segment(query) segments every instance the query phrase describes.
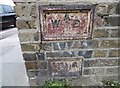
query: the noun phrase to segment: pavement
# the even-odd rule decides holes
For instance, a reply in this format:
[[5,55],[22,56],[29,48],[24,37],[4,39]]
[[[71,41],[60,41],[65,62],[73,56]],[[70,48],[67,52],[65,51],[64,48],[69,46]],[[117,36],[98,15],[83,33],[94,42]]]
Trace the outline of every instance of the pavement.
[[0,32],[0,86],[29,86],[29,85],[26,69],[22,54],[20,43],[18,35],[18,29],[16,28],[11,28],[11,29],[3,31]]

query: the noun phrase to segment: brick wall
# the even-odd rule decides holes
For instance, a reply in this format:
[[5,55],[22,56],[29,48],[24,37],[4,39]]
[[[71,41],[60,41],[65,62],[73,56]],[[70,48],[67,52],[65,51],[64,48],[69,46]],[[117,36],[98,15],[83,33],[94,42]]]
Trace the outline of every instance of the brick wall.
[[40,30],[37,30],[37,16],[38,16],[36,8],[36,0],[14,0],[14,2],[16,6],[15,5],[15,9],[17,16],[17,27],[19,30],[19,37],[21,42],[21,46],[23,53],[24,58],[26,62],[25,62],[28,73],[28,75],[30,78],[30,85],[36,85],[36,80],[33,79],[35,78],[31,76],[36,72],[32,71],[32,73],[30,69],[36,69],[37,64],[35,63],[37,63],[36,52],[38,52],[40,48],[39,43],[39,35],[38,31]]
[[[95,85],[104,80],[107,80],[120,81],[119,78],[118,74],[120,74],[118,69],[119,63],[119,51],[120,53],[118,37],[119,39],[119,28],[120,30],[119,24],[120,26],[119,20],[118,22],[120,16],[118,2],[117,4],[115,0],[113,4],[113,0],[107,1],[110,3],[108,3],[104,0],[102,3],[97,0],[90,1],[96,3],[97,3],[95,11],[95,16],[93,33],[93,37],[94,38],[90,39],[70,40],[52,41],[41,42],[39,15],[38,14],[38,6],[42,4],[48,4],[46,5],[53,4],[59,4],[64,2],[62,1],[53,1],[55,0],[49,1],[42,1],[36,0],[38,1],[32,0],[14,0],[15,4],[16,4],[15,9],[18,17],[17,20],[17,26],[19,30],[19,36],[21,43],[22,50],[26,65],[27,70],[31,85],[43,85],[45,81],[54,78],[54,77],[49,76],[48,59],[49,58],[63,57],[67,57],[69,58],[82,56],[84,58],[83,63],[83,72],[80,78],[67,78],[68,82],[72,85],[81,85],[86,86]],[[83,1],[75,0],[77,1],[67,1],[71,3],[82,2],[83,4]],[[89,2],[86,0],[87,4]]]

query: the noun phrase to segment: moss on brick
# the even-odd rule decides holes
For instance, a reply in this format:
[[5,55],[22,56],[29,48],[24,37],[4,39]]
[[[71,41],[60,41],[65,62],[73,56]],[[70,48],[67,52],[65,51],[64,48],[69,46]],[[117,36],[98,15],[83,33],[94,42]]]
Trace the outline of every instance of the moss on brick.
[[38,44],[21,44],[22,51],[38,51],[40,48]]
[[35,69],[33,70],[38,69],[38,65],[37,62],[31,61],[29,62],[25,62],[25,63],[27,70],[33,69]]
[[118,43],[119,45],[118,40],[104,40],[102,41],[101,42],[100,48],[118,48]]
[[95,30],[93,34],[94,39],[95,38],[108,37],[108,30]]
[[110,50],[109,53],[109,57],[120,57],[120,50]]
[[94,53],[94,57],[106,57],[107,51],[105,50],[95,50]]

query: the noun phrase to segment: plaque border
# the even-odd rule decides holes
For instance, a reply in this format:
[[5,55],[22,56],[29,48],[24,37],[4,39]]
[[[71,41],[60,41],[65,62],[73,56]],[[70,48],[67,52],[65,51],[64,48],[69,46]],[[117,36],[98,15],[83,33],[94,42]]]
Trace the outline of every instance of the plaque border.
[[[39,8],[39,18],[40,22],[39,20],[40,24],[40,35],[41,41],[48,41],[63,40],[71,40],[75,39],[73,40],[86,39],[91,39],[92,37],[93,27],[94,19],[95,5],[93,4],[82,4],[78,5],[41,5],[37,8]],[[44,15],[45,11],[52,11],[55,10],[53,11],[62,10],[67,10],[65,11],[72,10],[88,10],[90,12],[91,10],[90,18],[90,22],[89,20],[90,24],[88,24],[89,26],[88,31],[85,37],[84,34],[86,33],[84,33],[78,38],[73,38],[75,37],[71,38],[58,38],[60,37],[56,38],[57,37],[53,38],[44,38],[44,34],[43,36],[44,31],[43,18],[42,20],[43,16],[43,13]]]
[[[56,77],[57,78],[58,77],[59,79],[59,76],[52,76],[51,74],[51,70],[50,72],[51,68],[50,66],[52,62],[59,61],[70,61],[81,60],[80,64],[81,63],[79,70],[80,68],[79,73],[80,73],[79,76],[71,76],[68,78],[72,78],[81,77],[83,74],[83,67],[84,57],[80,56],[78,57],[56,57],[50,58],[52,57],[48,58],[47,57],[48,65],[48,69],[50,78],[51,77]],[[68,76],[62,76],[62,78],[66,78]]]

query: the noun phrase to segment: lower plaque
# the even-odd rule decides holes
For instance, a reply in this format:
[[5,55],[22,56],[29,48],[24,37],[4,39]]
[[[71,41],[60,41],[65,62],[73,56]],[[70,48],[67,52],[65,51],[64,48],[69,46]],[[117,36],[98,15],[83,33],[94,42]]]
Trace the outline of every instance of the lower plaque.
[[57,57],[53,59],[48,59],[49,63],[49,72],[51,76],[58,77],[80,77],[82,74],[82,66],[83,58],[75,58],[69,57],[71,58],[63,57],[65,58],[61,57],[63,58],[57,58]]

